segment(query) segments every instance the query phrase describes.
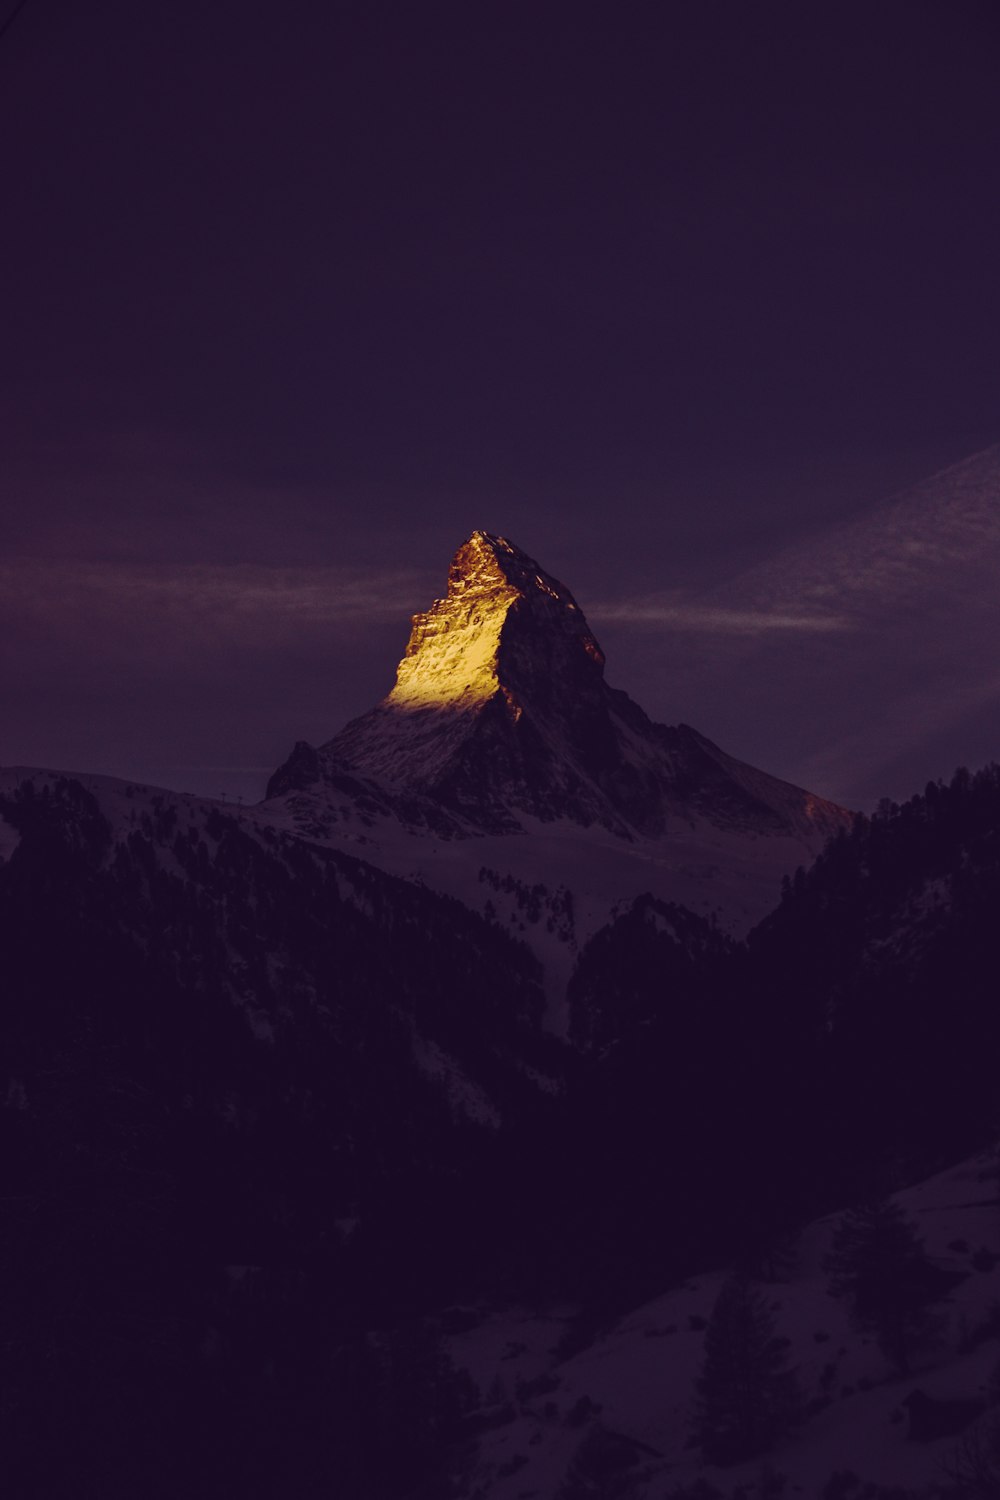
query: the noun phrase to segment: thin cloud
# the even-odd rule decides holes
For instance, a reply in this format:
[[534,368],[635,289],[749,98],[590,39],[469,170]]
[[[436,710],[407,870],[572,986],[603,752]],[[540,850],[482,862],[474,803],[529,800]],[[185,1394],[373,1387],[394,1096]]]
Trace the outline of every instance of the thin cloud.
[[791,614],[819,609],[880,618],[913,604],[923,610],[928,599],[951,594],[964,600],[995,593],[996,566],[1000,557],[1000,445],[976,455],[928,479],[902,495],[892,497],[859,520],[848,522],[783,550],[730,584],[720,604],[755,609],[764,605]]
[[[950,774],[952,763],[990,755],[990,724],[1000,725],[1000,690],[996,644],[1000,627],[1000,449],[994,448],[958,464],[860,518],[794,544],[696,601],[695,615],[842,622],[828,632],[735,631],[712,640],[713,692],[725,681],[756,706],[766,701],[773,723],[787,722],[794,742],[783,775],[854,806],[868,806],[883,792],[904,796],[930,775]],[[681,658],[662,667],[697,702],[703,665]],[[767,744],[747,753],[766,764]]]
[[629,601],[600,603],[587,611],[593,620],[641,625],[666,625],[695,632],[750,636],[776,632],[828,633],[850,630],[853,622],[844,615],[781,612],[753,609],[733,609],[667,602],[657,598],[639,599]]
[[67,617],[92,614],[135,614],[145,619],[162,614],[202,622],[210,615],[235,627],[339,621],[377,622],[394,620],[407,615],[426,590],[424,576],[412,570],[369,571],[328,566],[304,567],[271,567],[254,564],[222,565],[139,565],[112,562],[48,563],[31,558],[0,565],[0,595],[7,609]]

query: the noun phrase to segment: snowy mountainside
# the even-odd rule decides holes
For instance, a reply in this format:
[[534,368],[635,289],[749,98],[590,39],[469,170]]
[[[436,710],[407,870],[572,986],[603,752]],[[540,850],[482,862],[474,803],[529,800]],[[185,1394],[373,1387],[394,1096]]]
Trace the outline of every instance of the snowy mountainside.
[[553,822],[522,816],[523,834],[471,833],[445,837],[426,830],[430,818],[405,825],[392,813],[378,812],[362,821],[354,801],[308,790],[286,793],[259,809],[277,827],[360,858],[392,874],[446,894],[477,910],[528,944],[544,966],[550,1023],[558,1032],[566,1029],[565,988],[585,945],[623,907],[647,892],[681,905],[740,936],[778,903],[782,875],[803,859],[803,844],[793,837],[742,838],[703,824],[677,831],[671,840],[621,839],[599,825],[583,828],[568,818]]
[[[341,852],[290,838],[248,809],[105,777],[6,768],[0,772],[0,813],[8,836],[0,847],[0,865],[13,903],[34,887],[58,886],[67,923],[81,922],[85,913],[107,933],[108,943],[132,948],[174,982],[191,986],[214,1006],[227,1002],[254,1038],[274,1046],[302,1026],[329,1029],[329,1044],[348,1054],[352,1044],[370,1053],[369,1029],[403,1050],[394,1063],[412,1071],[418,1087],[441,1093],[454,1116],[469,1123],[496,1123],[506,1111],[501,1098],[511,1084],[515,1099],[525,1087],[526,1061],[543,1077],[550,1070],[535,1044],[542,1004],[536,964],[521,945],[459,904],[401,881]],[[433,946],[448,952],[451,974],[441,971]],[[491,1039],[497,1055],[482,1059]],[[466,988],[478,998],[469,1009]],[[486,977],[493,966],[503,979]]]
[[[758,1477],[751,1469],[708,1467],[686,1443],[691,1383],[722,1266],[748,1254],[798,1370],[809,1409],[767,1458],[810,1500],[890,1500],[869,1485],[933,1486],[912,1477],[949,1447],[908,1439],[914,1389],[933,1402],[974,1402],[997,1352],[992,1185],[945,1173],[936,1230],[930,1195],[907,1200],[952,1291],[931,1308],[945,1338],[903,1384],[848,1325],[818,1274],[833,1209],[968,1156],[996,1135],[995,917],[1000,867],[1000,770],[990,767],[858,821],[787,887],[779,908],[743,944],[654,895],[638,896],[589,944],[568,998],[572,1049],[543,1034],[537,964],[523,946],[461,904],[277,826],[273,809],[238,809],[110,780],[25,771],[0,776],[0,816],[11,831],[0,866],[0,945],[5,952],[0,1127],[8,1163],[4,1253],[19,1288],[4,1331],[20,1405],[0,1408],[0,1437],[37,1467],[54,1401],[64,1415],[66,1468],[163,1469],[162,1500],[217,1494],[217,1473],[238,1474],[241,1493],[311,1495],[322,1484],[353,1499],[448,1495],[441,1468],[454,1458],[472,1496],[664,1500],[702,1474],[726,1500]],[[479,1411],[469,1408],[421,1326],[467,1297],[496,1352]],[[476,887],[556,945],[574,913],[574,896],[481,864]],[[537,1359],[526,1317],[499,1342],[505,1302],[573,1300],[587,1307],[562,1339],[553,1312]],[[792,1232],[795,1251],[765,1273],[761,1251]],[[217,1447],[198,1484],[190,1477],[207,1430]],[[191,1393],[187,1413],[151,1399],[164,1388]],[[861,1474],[862,1487],[825,1493],[831,1472]],[[490,1359],[453,1342],[452,1353],[478,1372]],[[35,1493],[74,1495],[31,1473]],[[441,851],[479,844],[475,835],[438,841]],[[497,846],[527,847],[529,836],[493,834]]]
[[[272,778],[262,813],[308,839],[347,849],[396,874],[425,883],[498,916],[533,945],[548,967],[550,989],[560,994],[582,944],[609,918],[616,903],[651,891],[743,933],[777,902],[781,876],[815,856],[828,836],[851,821],[847,811],[735,760],[690,727],[656,725],[625,695],[604,683],[604,655],[570,592],[506,539],[476,531],[451,562],[447,595],[415,619],[394,688],[384,701],[317,750],[302,742]],[[565,892],[572,897],[572,919],[541,929],[479,879],[481,870],[496,872],[501,882],[541,889],[540,902],[566,910]]]
[[[874,1341],[853,1326],[845,1302],[830,1295],[823,1263],[841,1215],[832,1214],[803,1226],[785,1246],[776,1266],[759,1271],[756,1284],[767,1304],[802,1396],[804,1417],[764,1457],[728,1466],[706,1463],[690,1437],[696,1382],[705,1361],[705,1331],[727,1272],[719,1268],[696,1274],[629,1312],[587,1332],[569,1307],[516,1308],[468,1317],[470,1326],[447,1340],[452,1359],[474,1377],[493,1420],[479,1441],[463,1493],[484,1500],[554,1500],[591,1494],[623,1500],[662,1500],[675,1494],[697,1500],[740,1500],[764,1493],[813,1500],[929,1500],[947,1494],[973,1496],[978,1491],[949,1489],[948,1471],[960,1464],[963,1431],[925,1439],[917,1435],[906,1401],[917,1390],[936,1402],[986,1403],[991,1376],[1000,1361],[1000,1221],[996,1156],[992,1151],[961,1163],[894,1195],[952,1288],[932,1307],[934,1335],[906,1376],[894,1371]],[[843,1488],[828,1488],[839,1473]],[[760,1489],[767,1474],[774,1489]]]
[[[508,1249],[536,1143],[560,1101],[566,1050],[542,1033],[538,964],[523,946],[455,901],[278,830],[249,811],[122,781],[32,770],[0,771],[0,813],[6,833],[0,863],[0,1157],[3,1161],[2,1262],[16,1292],[3,1309],[4,1381],[0,1436],[8,1492],[69,1500],[80,1493],[210,1497],[231,1486],[242,1494],[312,1494],[316,1467],[340,1476],[345,1402],[358,1388],[336,1365],[335,1352],[377,1319],[392,1319],[488,1274]],[[380,1408],[363,1399],[358,1422],[368,1432]],[[61,1413],[58,1445],[49,1441],[53,1408]]]

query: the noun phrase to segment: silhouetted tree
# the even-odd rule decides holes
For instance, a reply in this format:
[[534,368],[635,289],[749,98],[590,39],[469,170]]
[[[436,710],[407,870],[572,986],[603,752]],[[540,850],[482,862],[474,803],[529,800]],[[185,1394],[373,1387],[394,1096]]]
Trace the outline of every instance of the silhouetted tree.
[[896,1203],[886,1200],[859,1205],[843,1216],[834,1234],[831,1251],[824,1261],[831,1295],[848,1298],[856,1326],[874,1336],[884,1354],[900,1373],[908,1374],[916,1348],[930,1335],[930,1321],[926,1311],[927,1304],[943,1291],[946,1279],[928,1259],[917,1231]]
[[775,1337],[774,1321],[765,1300],[745,1275],[735,1275],[726,1282],[717,1299],[705,1336],[705,1362],[696,1387],[694,1434],[707,1461],[723,1464],[737,1463],[765,1452],[792,1420],[797,1402],[795,1379],[786,1362],[786,1342]]
[[995,1407],[967,1432],[962,1435],[944,1466],[945,1475],[956,1485],[954,1493],[963,1500],[1000,1500],[1000,1411]]

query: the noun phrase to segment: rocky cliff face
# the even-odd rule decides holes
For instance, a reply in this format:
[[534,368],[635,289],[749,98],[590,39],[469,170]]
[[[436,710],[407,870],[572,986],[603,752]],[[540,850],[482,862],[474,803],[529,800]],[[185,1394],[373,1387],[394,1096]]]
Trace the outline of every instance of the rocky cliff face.
[[[458,550],[449,568],[447,596],[413,619],[412,633],[388,703],[403,711],[454,704],[470,709],[499,694],[513,707],[516,696],[542,710],[555,693],[564,699],[564,708],[572,710],[571,694],[580,694],[593,700],[599,695],[604,658],[575,600],[566,588],[506,539],[477,530]],[[570,679],[562,684],[554,674],[561,669]]]
[[585,822],[622,823],[616,808],[600,794],[600,771],[614,759],[608,730],[602,654],[572,594],[511,543],[480,530],[459,549],[449,571],[447,596],[416,616],[394,688],[381,705],[347,727],[322,750],[368,776],[425,795],[490,830],[517,829],[519,811],[545,819],[566,814]]
[[352,774],[384,787],[388,796],[417,798],[481,832],[520,832],[525,815],[547,822],[563,818],[586,827],[598,825],[626,839],[661,836],[699,820],[724,830],[798,837],[819,842],[849,817],[843,810],[740,763],[687,726],[669,728],[652,723],[639,707],[604,681],[604,655],[570,591],[504,537],[477,530],[459,549],[450,566],[447,595],[416,617],[392,693],[373,710],[350,724],[316,753],[301,746],[268,787],[270,796]]

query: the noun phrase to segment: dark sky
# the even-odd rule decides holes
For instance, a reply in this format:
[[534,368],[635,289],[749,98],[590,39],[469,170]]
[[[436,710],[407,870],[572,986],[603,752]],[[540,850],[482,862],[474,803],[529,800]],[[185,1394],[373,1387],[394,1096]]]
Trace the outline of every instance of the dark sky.
[[[1000,440],[1000,13],[992,0],[857,4],[402,4],[181,0],[155,7],[122,0],[30,0],[0,41],[2,619],[0,761],[102,770],[199,790],[254,793],[297,736],[321,741],[387,690],[412,612],[439,592],[450,552],[477,525],[509,535],[572,587],[608,649],[610,677],[666,722],[689,721],[762,766],[859,803],[1000,750],[991,580],[983,570],[1000,520],[1000,458],[972,533],[949,485],[913,504],[924,548],[940,549],[902,593],[872,581],[862,609],[851,569],[875,544],[910,549],[905,508],[888,523],[882,499]],[[937,609],[952,653],[928,674],[926,622]],[[941,711],[930,733],[929,684],[964,676]],[[968,558],[977,557],[977,607],[969,614]],[[802,601],[796,568],[821,590]]]

